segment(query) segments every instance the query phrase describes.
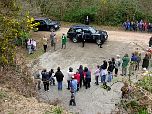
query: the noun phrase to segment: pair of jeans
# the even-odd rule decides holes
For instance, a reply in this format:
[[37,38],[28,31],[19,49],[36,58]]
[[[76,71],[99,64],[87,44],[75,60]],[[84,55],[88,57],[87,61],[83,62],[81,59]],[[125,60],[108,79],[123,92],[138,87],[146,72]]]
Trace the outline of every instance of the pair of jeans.
[[109,72],[108,75],[108,80],[106,81],[111,82],[113,77],[112,72]]
[[101,83],[106,82],[106,75],[102,75],[101,78],[101,82],[103,82]]
[[28,45],[28,53],[31,54],[32,52],[32,45]]
[[62,90],[62,81],[60,82],[58,82],[58,90]]
[[44,90],[47,91],[49,90],[49,81],[43,81],[44,86]]

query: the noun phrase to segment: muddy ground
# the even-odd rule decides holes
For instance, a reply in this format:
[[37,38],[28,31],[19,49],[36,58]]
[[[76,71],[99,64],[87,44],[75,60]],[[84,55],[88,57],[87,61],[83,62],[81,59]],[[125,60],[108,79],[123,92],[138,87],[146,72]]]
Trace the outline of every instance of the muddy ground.
[[[126,53],[130,54],[129,55],[138,47],[142,54],[144,54],[144,52],[141,47],[146,48],[148,47],[148,41],[151,35],[152,34],[144,33],[129,32],[123,31],[107,31],[109,36],[108,40],[103,44],[103,48],[99,48],[95,43],[86,43],[84,48],[82,48],[82,44],[80,43],[73,43],[69,40],[67,44],[67,48],[65,49],[61,49],[61,45],[60,41],[58,42],[57,47],[57,51],[54,51],[49,44],[49,48],[48,51],[38,58],[39,62],[34,65],[32,69],[32,71],[34,71],[38,68],[47,68],[45,69],[49,70],[52,68],[56,70],[59,65],[61,68],[61,70],[64,74],[65,78],[64,77],[63,89],[62,91],[58,91],[56,86],[51,86],[49,92],[44,92],[43,87],[39,92],[39,98],[40,100],[49,101],[49,100],[53,102],[53,101],[57,99],[61,101],[59,104],[71,112],[82,114],[95,114],[99,113],[104,114],[110,114],[110,113],[114,114],[115,104],[119,102],[121,97],[121,93],[120,89],[123,85],[121,82],[117,83],[113,85],[111,91],[108,91],[108,92],[100,87],[101,83],[98,87],[94,83],[95,81],[93,73],[95,71],[96,65],[101,65],[103,60],[108,60],[112,57],[116,57],[118,53],[121,57]],[[73,67],[75,72],[78,68],[80,64],[84,66],[87,66],[92,72],[92,77],[91,88],[87,89],[83,88],[78,92],[76,96],[76,100],[77,106],[73,107],[68,105],[69,104],[70,96],[70,92],[66,89],[67,85],[66,81],[67,73],[69,67]],[[35,35],[39,39],[43,37],[45,34],[49,39],[49,32],[36,32]],[[60,38],[62,33],[66,33],[68,30],[68,28],[61,28],[60,30],[56,32],[58,38]],[[117,80],[121,80],[123,77],[119,75],[117,78],[114,78],[113,82]],[[132,80],[134,79],[136,80],[134,76],[132,76]],[[119,74],[121,73],[120,71]]]

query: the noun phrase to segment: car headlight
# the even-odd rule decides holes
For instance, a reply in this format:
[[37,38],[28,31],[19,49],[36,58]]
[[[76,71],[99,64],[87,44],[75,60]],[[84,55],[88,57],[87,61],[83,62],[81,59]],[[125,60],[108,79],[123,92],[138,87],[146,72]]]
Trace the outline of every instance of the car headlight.
[[55,28],[59,27],[57,26],[59,25],[55,25]]

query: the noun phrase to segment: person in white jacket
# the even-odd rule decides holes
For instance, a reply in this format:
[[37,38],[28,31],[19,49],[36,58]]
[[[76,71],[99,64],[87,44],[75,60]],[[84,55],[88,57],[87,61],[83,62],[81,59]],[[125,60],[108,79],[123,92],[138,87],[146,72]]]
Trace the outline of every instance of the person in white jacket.
[[115,60],[115,76],[119,75],[118,74],[118,71],[121,64],[120,54],[119,56],[118,54]]
[[70,67],[68,72],[67,73],[67,78],[68,88],[66,89],[70,90],[70,82],[72,79],[72,75],[73,77],[75,73],[73,72],[73,68]]

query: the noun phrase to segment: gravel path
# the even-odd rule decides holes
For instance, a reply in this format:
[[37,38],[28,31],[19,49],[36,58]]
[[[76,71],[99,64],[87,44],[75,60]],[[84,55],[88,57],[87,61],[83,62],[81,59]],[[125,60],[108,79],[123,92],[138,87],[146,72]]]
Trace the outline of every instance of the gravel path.
[[[94,75],[92,73],[92,77],[91,88],[87,89],[83,88],[76,94],[76,100],[77,106],[73,107],[68,105],[69,104],[70,96],[70,92],[66,89],[67,87],[66,79],[67,73],[69,67],[73,67],[75,71],[79,66],[81,64],[84,66],[88,66],[91,71],[94,72],[96,64],[97,65],[101,65],[104,59],[108,60],[112,57],[116,57],[117,54],[121,55],[121,58],[127,51],[130,55],[133,50],[138,47],[140,49],[139,47],[134,44],[134,42],[144,47],[147,46],[148,42],[148,38],[150,37],[150,34],[127,32],[112,31],[108,31],[109,37],[108,41],[103,45],[103,48],[99,48],[96,44],[92,43],[86,43],[84,48],[81,47],[81,43],[73,43],[69,41],[67,45],[67,49],[61,49],[61,47],[59,43],[57,46],[57,51],[50,50],[39,58],[39,63],[37,64],[33,67],[33,71],[39,67],[47,68],[48,71],[52,68],[56,69],[59,65],[61,67],[61,71],[63,72],[65,76],[63,85],[63,89],[62,91],[58,91],[56,86],[51,86],[49,92],[44,92],[43,88],[39,92],[40,101],[41,100],[49,101],[47,100],[53,101],[57,99],[61,101],[60,105],[61,105],[71,112],[82,114],[96,114],[98,113],[103,114],[107,114],[114,113],[113,111],[115,108],[115,104],[119,102],[120,101],[121,93],[120,88],[124,85],[120,82],[113,85],[111,91],[107,91],[101,88],[100,86],[101,84],[98,86],[95,85]],[[62,32],[65,32],[69,29],[65,28],[62,28],[61,30],[56,33],[60,36]],[[114,78],[113,82],[114,81],[123,79],[120,75],[118,78]],[[132,76],[132,79],[136,80],[136,78]],[[45,34],[49,35],[50,34],[45,32]],[[42,32],[38,32],[37,34],[41,33],[42,35]],[[142,49],[141,52],[143,52]]]

